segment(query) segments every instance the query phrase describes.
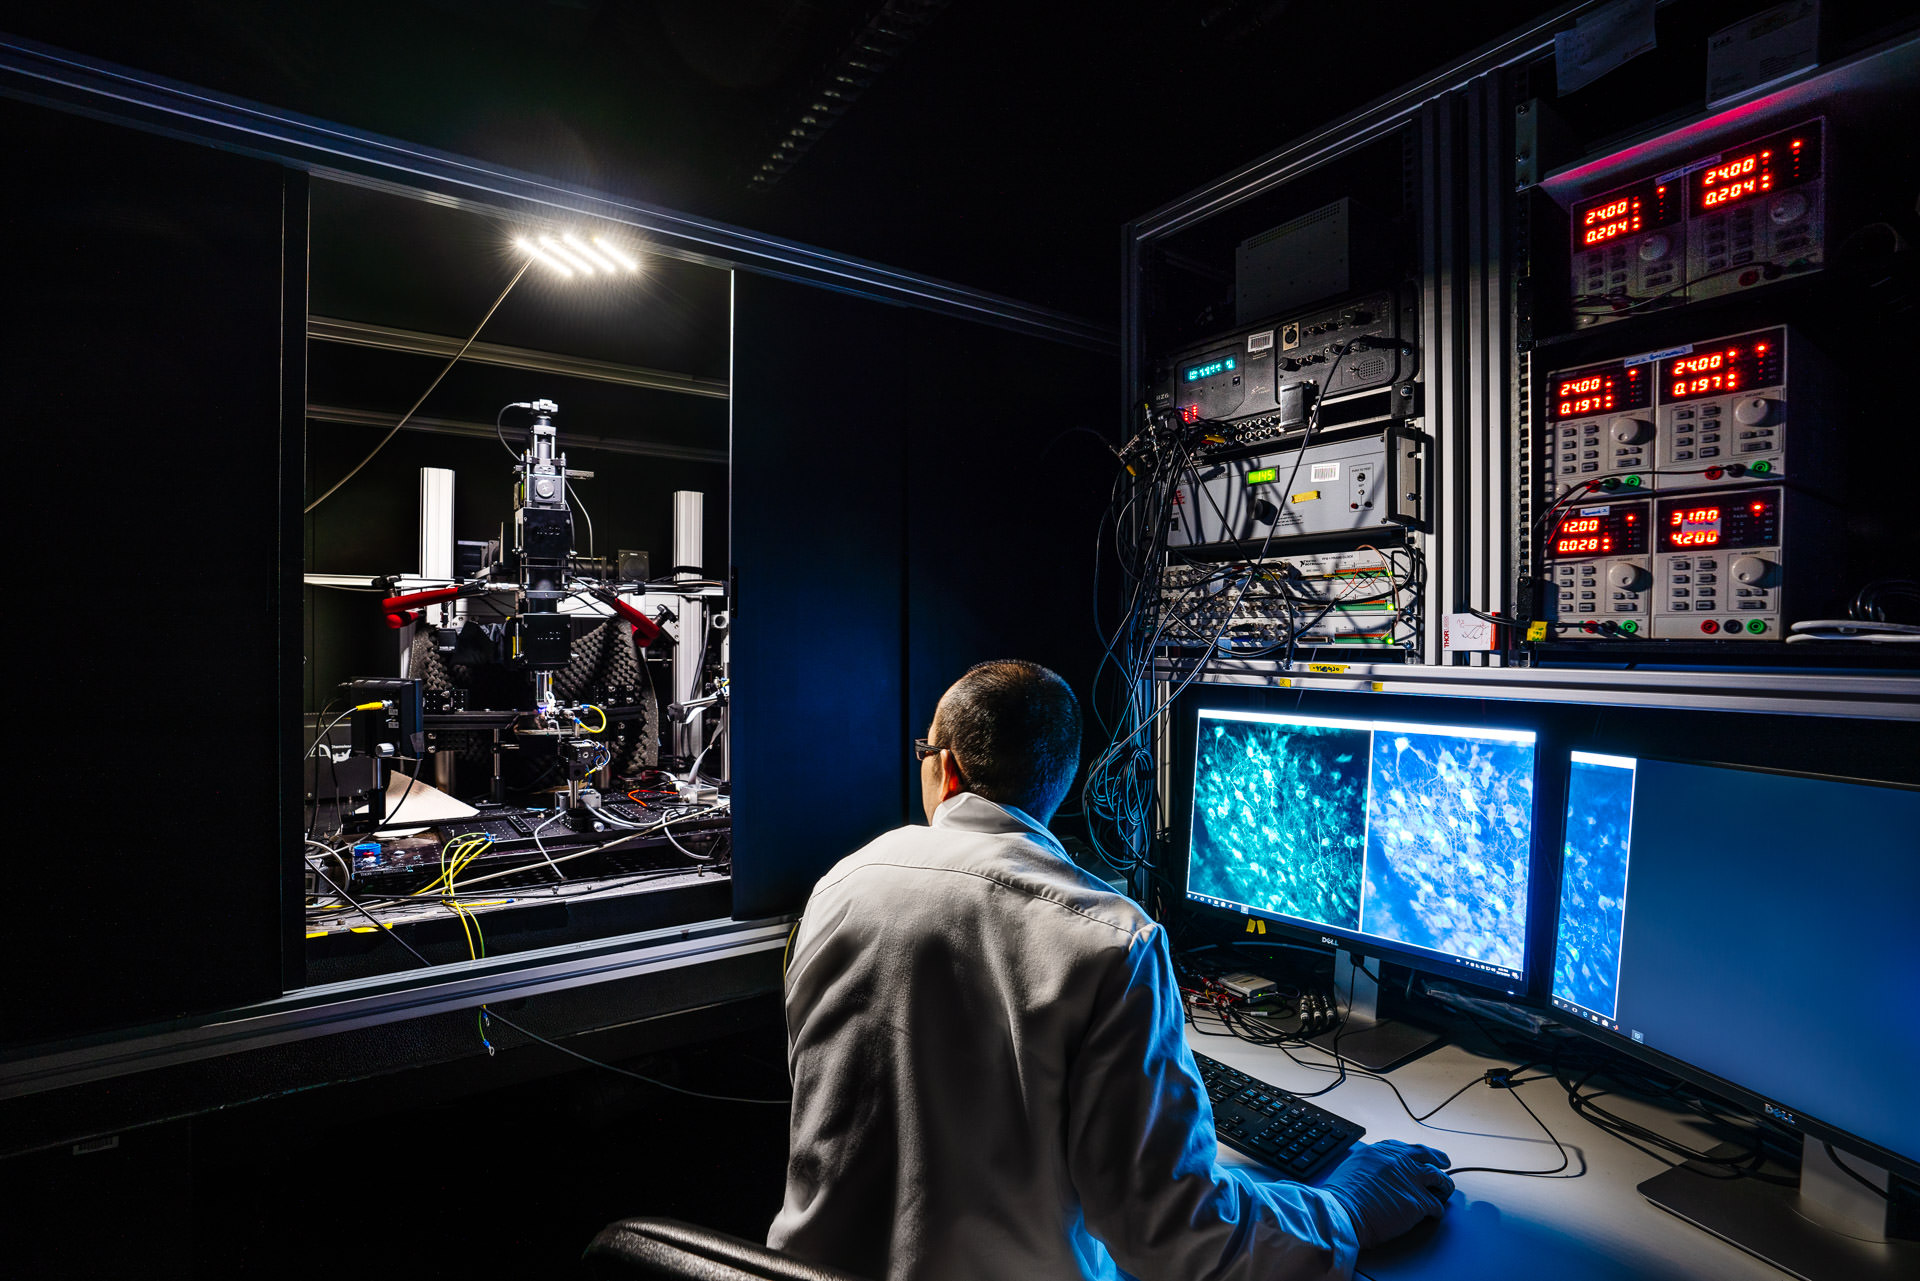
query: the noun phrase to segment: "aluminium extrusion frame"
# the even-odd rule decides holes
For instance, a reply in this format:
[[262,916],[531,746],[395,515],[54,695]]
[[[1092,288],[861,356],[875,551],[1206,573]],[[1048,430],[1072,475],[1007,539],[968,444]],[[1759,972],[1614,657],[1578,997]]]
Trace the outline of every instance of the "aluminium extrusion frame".
[[[1120,404],[1128,414],[1144,383],[1145,247],[1396,134],[1411,135],[1418,148],[1421,378],[1426,384],[1422,415],[1436,455],[1429,463],[1428,533],[1418,536],[1427,563],[1421,665],[1392,665],[1395,678],[1411,672],[1453,671],[1466,689],[1419,684],[1420,693],[1476,693],[1486,679],[1503,680],[1510,669],[1444,667],[1440,647],[1440,617],[1472,587],[1484,609],[1507,578],[1503,549],[1467,538],[1469,513],[1503,515],[1512,461],[1491,465],[1489,432],[1473,430],[1474,423],[1504,420],[1510,343],[1494,350],[1472,323],[1496,324],[1501,335],[1510,334],[1511,314],[1505,262],[1492,273],[1470,271],[1488,238],[1497,246],[1507,197],[1498,157],[1511,154],[1509,145],[1485,155],[1462,172],[1454,154],[1456,136],[1501,139],[1511,134],[1510,114],[1501,110],[1505,72],[1551,48],[1553,36],[1599,0],[1578,0],[1405,87],[1129,223],[1123,230]],[[1166,831],[1172,822],[1171,719],[1163,716],[1153,735],[1156,770],[1155,826]],[[1214,671],[1261,683],[1319,684],[1302,681],[1306,659],[1283,671],[1274,664],[1227,663]],[[1174,687],[1168,680],[1187,668],[1157,660],[1145,692],[1160,697]],[[1458,225],[1457,203],[1470,198],[1465,231]],[[1459,390],[1464,379],[1475,391],[1470,398]]]
[[[1507,668],[1494,679],[1484,668],[1347,662],[1318,665],[1341,670],[1321,672],[1284,672],[1256,662],[1230,659],[1214,662],[1195,685],[1269,686],[1303,690],[1461,696],[1484,699],[1578,703],[1603,702],[1612,706],[1823,715],[1848,718],[1920,722],[1920,680],[1904,676],[1860,675],[1838,680],[1829,674],[1742,670],[1731,677],[1717,670],[1553,667]],[[1192,670],[1190,663],[1157,661],[1157,679],[1180,679]]]
[[606,361],[485,342],[464,343],[457,337],[310,314],[307,319],[307,340],[438,358],[459,357],[467,362],[714,399],[726,400],[731,392],[726,381]]
[[646,234],[649,251],[718,268],[751,271],[893,304],[914,307],[1095,351],[1112,350],[1115,335],[1109,327],[1047,308],[605,192],[566,183],[213,92],[0,33],[0,94],[188,141],[275,161],[323,177],[494,215],[504,210],[536,218],[582,216],[624,225]]
[[[1519,340],[1516,255],[1525,249],[1526,228],[1514,220],[1514,125],[1516,72],[1551,51],[1554,35],[1598,5],[1592,0],[1553,12],[1388,96],[1135,220],[1125,228],[1122,259],[1121,405],[1134,406],[1144,381],[1147,247],[1398,133],[1413,137],[1421,181],[1418,206],[1425,429],[1435,443],[1431,494],[1422,664],[1342,663],[1339,677],[1313,674],[1304,658],[1290,667],[1216,659],[1200,683],[1280,684],[1298,687],[1877,718],[1920,719],[1920,679],[1881,672],[1755,672],[1749,669],[1634,670],[1627,656],[1586,667],[1505,666],[1502,653],[1446,654],[1440,648],[1440,620],[1449,611],[1501,609],[1525,542],[1510,527],[1515,519],[1533,519],[1528,494],[1515,494],[1529,464],[1524,431],[1530,369]],[[1192,670],[1186,665],[1161,661],[1151,685]]]

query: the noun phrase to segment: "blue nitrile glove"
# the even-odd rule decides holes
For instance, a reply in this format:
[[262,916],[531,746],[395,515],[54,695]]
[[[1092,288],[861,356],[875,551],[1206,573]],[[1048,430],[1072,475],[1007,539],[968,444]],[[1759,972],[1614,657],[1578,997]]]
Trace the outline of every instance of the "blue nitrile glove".
[[1358,1147],[1321,1185],[1348,1210],[1362,1248],[1380,1244],[1408,1231],[1425,1218],[1442,1216],[1455,1186],[1443,1169],[1451,1162],[1445,1154],[1429,1147],[1390,1140]]

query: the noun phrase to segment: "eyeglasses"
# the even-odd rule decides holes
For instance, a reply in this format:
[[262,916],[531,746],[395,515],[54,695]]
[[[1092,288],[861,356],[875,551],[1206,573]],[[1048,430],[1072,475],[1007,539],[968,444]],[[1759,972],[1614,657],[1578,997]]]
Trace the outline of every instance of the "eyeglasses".
[[922,762],[928,757],[946,749],[931,744],[930,740],[925,738],[919,738],[914,741],[912,748],[914,758],[916,762]]

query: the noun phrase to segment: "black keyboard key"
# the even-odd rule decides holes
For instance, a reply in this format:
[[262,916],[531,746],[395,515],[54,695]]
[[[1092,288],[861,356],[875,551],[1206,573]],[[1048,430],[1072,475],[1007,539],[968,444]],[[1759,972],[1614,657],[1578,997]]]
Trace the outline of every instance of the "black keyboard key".
[[1364,1132],[1364,1128],[1314,1104],[1201,1055],[1194,1056],[1214,1110],[1217,1140],[1235,1148],[1296,1179],[1310,1179],[1336,1162]]

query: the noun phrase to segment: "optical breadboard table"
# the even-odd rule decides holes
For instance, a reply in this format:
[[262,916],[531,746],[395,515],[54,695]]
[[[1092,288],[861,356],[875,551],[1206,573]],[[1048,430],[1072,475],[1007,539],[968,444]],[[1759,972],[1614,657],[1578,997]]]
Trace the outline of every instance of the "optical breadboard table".
[[[1571,1161],[1566,1178],[1466,1172],[1459,1175],[1448,1215],[1360,1258],[1359,1275],[1378,1281],[1419,1278],[1423,1281],[1483,1281],[1490,1276],[1551,1277],[1555,1281],[1749,1281],[1781,1281],[1787,1274],[1645,1201],[1636,1185],[1668,1168],[1573,1114],[1563,1088],[1549,1077],[1518,1087],[1521,1096],[1566,1148]],[[1423,1124],[1412,1121],[1383,1082],[1349,1073],[1345,1083],[1313,1101],[1365,1126],[1367,1142],[1393,1138],[1446,1151],[1454,1165],[1547,1171],[1560,1163],[1559,1152],[1508,1090],[1476,1085]],[[1414,1112],[1424,1112],[1488,1069],[1516,1066],[1449,1043],[1389,1075]],[[1335,1076],[1295,1064],[1283,1051],[1188,1028],[1191,1048],[1280,1087],[1303,1095],[1326,1087]],[[1603,1107],[1699,1150],[1717,1142],[1692,1114],[1610,1095]],[[1254,1162],[1222,1146],[1222,1163],[1249,1166]],[[1302,1060],[1329,1062],[1321,1052],[1295,1049]]]

